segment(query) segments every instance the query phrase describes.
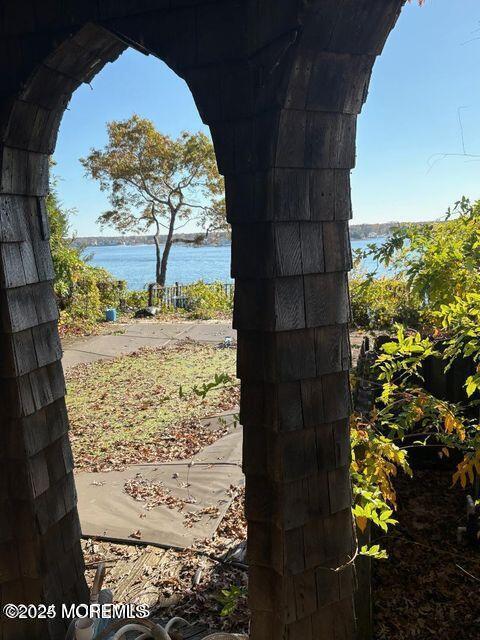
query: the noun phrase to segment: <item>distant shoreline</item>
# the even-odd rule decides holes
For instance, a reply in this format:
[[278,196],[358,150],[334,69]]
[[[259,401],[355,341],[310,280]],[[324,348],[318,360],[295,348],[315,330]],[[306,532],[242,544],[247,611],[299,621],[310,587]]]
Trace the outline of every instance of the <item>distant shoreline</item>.
[[[76,237],[71,240],[73,246],[81,248],[103,246],[127,246],[150,245],[154,245],[154,238],[150,235],[138,235],[136,236],[104,236],[82,237]],[[230,234],[226,232],[209,233],[207,237],[203,232],[192,233],[178,234],[174,236],[174,240],[175,244],[195,246],[220,246],[229,245],[231,241]],[[163,235],[159,237],[162,244],[165,242],[166,236]]]
[[[124,246],[148,245],[153,245],[154,241],[153,236],[143,235],[135,236],[105,236],[77,237],[72,239],[72,245],[76,247]],[[223,246],[231,244],[230,234],[226,232],[219,232],[210,234],[206,237],[202,232],[193,233],[179,234],[175,236],[175,243],[194,246]],[[382,238],[388,236],[393,228],[404,223],[401,222],[386,222],[388,223],[368,224],[350,225],[350,237],[352,241]],[[164,243],[166,236],[161,236],[161,242]]]

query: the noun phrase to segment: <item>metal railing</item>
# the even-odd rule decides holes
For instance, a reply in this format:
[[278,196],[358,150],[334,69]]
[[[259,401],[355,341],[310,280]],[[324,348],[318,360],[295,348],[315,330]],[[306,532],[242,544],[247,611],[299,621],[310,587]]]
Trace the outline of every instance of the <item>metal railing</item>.
[[[148,296],[149,306],[165,306],[171,308],[184,308],[186,300],[189,294],[189,289],[193,284],[181,284],[177,282],[175,284],[162,287],[162,286],[155,283],[148,285]],[[216,287],[221,286],[226,296],[233,300],[234,290],[234,283],[220,283],[206,283],[205,286],[210,287]]]

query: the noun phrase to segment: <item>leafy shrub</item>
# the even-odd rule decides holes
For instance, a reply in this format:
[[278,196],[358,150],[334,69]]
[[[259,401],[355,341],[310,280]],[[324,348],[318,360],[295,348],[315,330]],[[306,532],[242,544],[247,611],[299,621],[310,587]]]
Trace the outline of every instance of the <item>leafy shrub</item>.
[[60,328],[62,332],[82,332],[90,330],[96,322],[104,317],[105,308],[113,306],[118,307],[126,292],[125,283],[117,281],[104,269],[94,267],[88,264],[88,259],[83,256],[81,250],[73,246],[69,238],[70,232],[69,218],[71,212],[62,208],[59,202],[56,192],[52,189],[47,199],[47,208],[49,219],[51,236],[50,241],[55,277],[54,289],[60,313]]
[[148,291],[144,290],[126,290],[123,294],[120,306],[127,309],[132,309],[134,310],[143,308],[148,306]]
[[393,275],[389,277],[375,278],[379,268],[367,275],[353,277],[351,281],[352,313],[355,325],[371,329],[382,329],[390,327],[396,322],[412,327],[424,326],[433,329],[438,326],[438,315],[444,305],[449,305],[471,293],[480,293],[480,201],[473,203],[463,197],[450,209],[441,221],[425,224],[402,224],[394,228],[389,238],[381,245],[369,245],[367,249],[355,252],[357,264],[363,259],[367,258],[388,269]]
[[[63,295],[59,295],[57,281],[54,287],[56,292],[60,310],[60,325],[62,332],[87,332],[92,330],[97,322],[104,319],[105,310],[110,307],[118,308],[123,297],[124,286],[113,278],[109,273],[102,269],[95,268],[87,264],[80,259],[74,265],[69,275],[67,295],[63,288]],[[62,280],[58,283],[63,286],[66,280]]]
[[[377,412],[377,419],[383,417],[383,424],[398,436],[403,437],[410,432],[421,433],[426,443],[433,432],[437,440],[445,445],[445,451],[448,456],[448,449],[455,449],[461,452],[464,457],[453,477],[454,483],[460,479],[463,487],[469,479],[473,484],[474,472],[480,472],[480,428],[478,422],[477,400],[470,397],[479,389],[479,381],[476,375],[468,377],[465,381],[467,401],[453,403],[437,398],[422,387],[422,379],[419,373],[421,365],[429,358],[434,357],[443,360],[446,372],[457,358],[471,357],[477,364],[480,360],[480,345],[478,341],[478,328],[474,333],[466,326],[442,341],[448,347],[438,351],[436,340],[431,337],[421,338],[417,332],[409,335],[404,332],[403,328],[398,327],[395,341],[383,345],[383,352],[377,360],[379,379],[383,384],[380,402],[384,407]],[[460,310],[460,317],[466,308],[472,309],[472,305],[478,304],[473,314],[479,317],[478,295],[476,299],[467,300],[468,305]],[[447,324],[459,311],[448,308],[443,308],[448,315]]]
[[222,589],[220,593],[217,597],[218,602],[221,604],[222,608],[220,614],[223,617],[231,616],[239,606],[242,600],[245,600],[247,596],[247,590],[245,586],[233,585],[228,588]]
[[469,416],[469,403],[453,403],[436,397],[422,386],[422,367],[427,360],[434,358],[443,359],[448,369],[451,356],[448,350],[438,350],[436,339],[430,336],[424,337],[417,331],[407,331],[398,324],[394,340],[382,344],[382,350],[375,363],[381,393],[371,411],[363,414],[355,414],[352,418],[352,473],[354,504],[353,510],[359,530],[364,531],[369,520],[384,531],[397,523],[392,517],[396,504],[395,488],[392,480],[400,469],[412,476],[408,455],[416,447],[435,447],[440,457],[449,456],[452,450],[460,452],[462,459],[452,477],[453,483],[459,481],[464,488],[468,481],[473,482],[475,472],[480,472],[480,433],[477,420]]
[[115,279],[106,269],[95,267],[89,267],[94,269],[97,279],[97,288],[99,289],[102,314],[105,309],[110,307],[119,308],[121,307],[127,295],[126,281]]
[[205,283],[202,279],[186,287],[186,307],[192,316],[201,319],[209,319],[214,317],[219,314],[231,313],[233,307],[233,297],[226,293],[223,283],[217,282],[210,284]]
[[440,320],[442,329],[447,335],[447,347],[443,358],[449,359],[448,369],[456,359],[470,359],[475,365],[476,372],[472,375],[468,376],[465,382],[465,391],[469,398],[480,389],[480,293],[467,293],[464,298],[457,297],[454,302],[442,306],[436,317]]
[[420,320],[420,302],[418,296],[412,292],[405,279],[384,277],[379,278],[357,277],[350,279],[350,290],[352,317],[353,326],[370,330],[390,329],[395,323],[401,322],[411,327],[418,327]]
[[[351,418],[351,442],[352,454],[351,471],[353,502],[352,511],[359,529],[362,533],[366,531],[369,521],[387,532],[390,525],[394,525],[398,522],[392,517],[396,504],[396,494],[393,482],[399,468],[408,475],[412,475],[406,452],[394,443],[392,439],[378,432],[374,424],[367,417],[356,414]],[[368,555],[362,547],[362,554]],[[381,558],[384,554],[375,556]]]
[[[480,388],[480,254],[480,201],[473,204],[463,197],[440,223],[400,225],[380,247],[372,245],[356,256],[373,258],[396,274],[392,277],[374,280],[372,275],[352,280],[352,305],[355,322],[369,328],[385,328],[395,319],[408,326],[422,325],[427,332],[407,331],[404,326],[397,325],[395,339],[384,344],[375,366],[381,390],[377,403],[369,415],[354,415],[352,433],[354,446],[352,469],[354,496],[354,512],[359,528],[363,531],[369,519],[383,529],[389,524],[395,524],[390,507],[395,508],[395,496],[390,479],[400,467],[409,474],[407,451],[416,446],[433,446],[440,449],[439,455],[448,457],[453,449],[462,456],[452,479],[464,487],[480,473],[480,427],[478,423],[477,399]],[[468,358],[476,367],[476,372],[464,381],[467,400],[455,403],[437,397],[428,391],[422,377],[423,365],[433,358],[443,361],[445,373],[456,361]],[[362,464],[358,468],[358,453]]]
[[480,272],[478,268],[480,261],[480,200],[472,204],[467,198],[462,198],[448,211],[442,221],[425,224],[404,224],[394,228],[390,237],[381,246],[371,245],[364,251],[357,252],[357,258],[369,258],[394,271],[397,277],[404,281],[409,290],[419,303],[423,321],[435,325],[434,314],[440,310],[442,305],[448,305],[459,297],[464,298],[467,293],[475,292],[480,293]]

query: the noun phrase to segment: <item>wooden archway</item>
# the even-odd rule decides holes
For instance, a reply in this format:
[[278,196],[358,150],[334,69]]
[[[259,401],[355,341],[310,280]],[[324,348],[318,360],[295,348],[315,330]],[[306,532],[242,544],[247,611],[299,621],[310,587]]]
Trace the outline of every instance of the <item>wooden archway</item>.
[[[0,11],[0,462],[0,602],[73,602],[87,599],[64,397],[64,386],[44,200],[48,189],[48,157],[53,151],[59,123],[72,92],[130,45],[164,59],[190,86],[202,118],[211,128],[220,169],[226,178],[228,216],[233,228],[232,272],[236,280],[234,323],[238,331],[238,372],[242,382],[241,418],[245,429],[244,465],[247,478],[247,513],[249,532],[251,639],[273,638],[350,640],[354,637],[353,568],[348,562],[354,549],[349,478],[349,311],[347,273],[351,265],[348,223],[351,213],[349,175],[355,161],[355,122],[365,98],[372,66],[398,16],[404,0],[71,0],[20,0],[4,3]],[[66,628],[61,620],[8,624],[0,619],[4,639],[62,638]],[[330,570],[345,564],[343,571]]]

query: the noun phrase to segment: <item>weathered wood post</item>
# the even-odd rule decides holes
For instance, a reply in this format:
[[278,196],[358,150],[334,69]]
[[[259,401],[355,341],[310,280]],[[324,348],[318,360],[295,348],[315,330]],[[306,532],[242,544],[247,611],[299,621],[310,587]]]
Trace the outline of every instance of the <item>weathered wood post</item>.
[[[226,179],[227,211],[232,227],[232,274],[236,279],[234,325],[238,332],[238,374],[242,381],[241,420],[244,427],[244,469],[247,477],[246,512],[248,523],[249,596],[252,640],[280,638],[331,640],[351,640],[355,635],[353,558],[356,551],[351,516],[349,417],[350,411],[349,369],[350,365],[348,275],[351,264],[348,221],[351,216],[350,171],[355,163],[356,119],[366,96],[372,65],[398,15],[402,0],[310,2],[295,11],[290,1],[258,8],[246,33],[252,37],[253,51],[246,62],[235,61],[217,71],[216,84],[223,91],[219,105],[212,90],[204,98],[200,82],[212,82],[213,70],[185,73],[212,130],[220,168]],[[222,33],[229,34],[226,19]]]
[[[68,422],[64,400],[65,386],[60,360],[61,348],[56,325],[58,314],[52,287],[53,269],[50,255],[48,226],[44,197],[47,189],[48,155],[11,148],[4,144],[0,204],[0,423],[0,586],[2,603],[60,603],[85,599],[87,595],[80,543],[80,529],[76,507],[76,496],[72,470],[73,463],[68,436]],[[10,638],[39,638],[44,620],[15,622]],[[30,180],[25,184],[22,171],[27,163],[31,166]],[[60,622],[58,637],[65,633],[64,623]],[[37,179],[31,180],[34,171]],[[48,624],[55,626],[55,619]]]
[[253,177],[241,171],[227,176],[227,195],[233,230],[232,272],[236,280],[234,325],[238,330],[238,374],[242,381],[241,420],[245,430],[244,469],[247,477],[246,508],[248,523],[248,555],[250,566],[249,599],[252,615],[252,638],[285,637],[330,638],[340,626],[344,638],[353,638],[353,567],[350,561],[354,554],[351,518],[349,427],[350,406],[348,372],[350,364],[348,329],[349,310],[347,272],[350,267],[348,220],[350,216],[349,171],[354,161],[355,115],[311,110],[296,105],[292,95],[293,108],[281,108],[259,118],[266,148],[258,141],[263,158]]
[[61,603],[88,602],[88,589],[85,581],[71,449],[69,441],[64,378],[61,363],[62,352],[57,329],[58,312],[52,285],[54,274],[49,245],[49,228],[45,199],[48,192],[49,155],[53,152],[59,122],[71,91],[92,73],[92,63],[115,58],[125,46],[102,29],[90,27],[42,62],[37,60],[37,72],[21,85],[21,75],[16,79],[23,88],[4,102],[9,108],[2,111],[0,149],[0,603],[55,605],[58,617],[9,621],[4,615],[0,615],[0,637],[10,640],[64,639],[68,621],[61,618]]

